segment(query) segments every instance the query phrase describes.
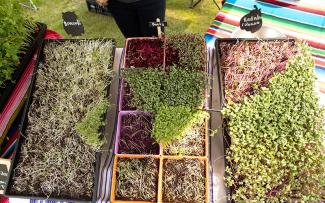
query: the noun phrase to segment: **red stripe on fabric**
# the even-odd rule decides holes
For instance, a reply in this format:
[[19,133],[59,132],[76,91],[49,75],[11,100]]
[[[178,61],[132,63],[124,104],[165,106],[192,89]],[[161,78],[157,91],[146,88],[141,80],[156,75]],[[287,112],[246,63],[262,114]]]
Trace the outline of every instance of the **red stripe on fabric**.
[[216,17],[216,20],[229,24],[234,25],[232,26],[237,26],[237,28],[240,24],[239,21],[236,21],[229,18],[227,18],[227,14],[220,12],[219,13]]
[[[298,10],[310,13],[318,14],[319,15],[325,15],[325,10],[319,10],[313,7],[307,7],[307,5],[302,6],[294,4],[286,3],[287,2],[282,2],[275,0],[261,0],[259,1],[264,2],[272,4],[277,4],[275,5],[286,7],[291,9]],[[318,8],[322,8],[321,6]]]
[[[310,46],[320,49],[325,49],[325,45],[321,43],[306,39],[302,39],[296,36],[290,35],[286,33],[285,34],[290,38],[294,38],[302,40],[307,42]],[[298,32],[297,34],[299,34]]]
[[0,203],[9,203],[9,198],[6,197],[1,195],[0,198]]
[[2,135],[13,113],[19,104],[21,100],[25,94],[31,81],[31,77],[33,69],[35,64],[35,61],[34,56],[33,58],[28,65],[22,76],[17,83],[12,95],[10,97],[1,115],[0,116],[0,135]]
[[20,131],[19,127],[11,138],[10,136],[9,142],[8,140],[8,144],[7,142],[6,145],[3,149],[2,151],[3,153],[7,151],[8,149],[12,144],[13,143],[14,143],[18,136]]
[[63,36],[56,32],[52,30],[48,29],[47,28],[45,35],[45,39],[63,39]]
[[325,68],[325,61],[323,61],[315,59],[315,65],[320,67]]
[[209,28],[208,30],[208,34],[214,35],[215,36],[219,38],[226,38],[230,36],[228,35],[227,35],[217,30],[216,30]]

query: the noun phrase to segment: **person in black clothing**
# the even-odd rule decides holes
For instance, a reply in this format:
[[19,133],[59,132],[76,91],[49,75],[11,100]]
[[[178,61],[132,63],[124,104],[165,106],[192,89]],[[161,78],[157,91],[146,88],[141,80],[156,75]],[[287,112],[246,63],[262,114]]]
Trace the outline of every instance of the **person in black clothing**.
[[161,21],[165,21],[166,0],[96,0],[98,4],[103,6],[109,4],[110,9],[113,16],[119,28],[123,34],[125,38],[136,37],[145,37],[156,36],[158,35],[156,27],[149,27],[149,22],[155,22],[158,17]]

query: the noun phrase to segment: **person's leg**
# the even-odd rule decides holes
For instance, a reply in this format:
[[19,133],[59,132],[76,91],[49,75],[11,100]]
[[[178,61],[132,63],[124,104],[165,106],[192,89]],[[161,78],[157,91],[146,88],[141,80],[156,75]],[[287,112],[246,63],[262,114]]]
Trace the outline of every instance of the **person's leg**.
[[111,12],[114,18],[116,23],[123,34],[125,38],[136,37],[141,36],[140,26],[138,22],[138,18],[136,9],[131,5],[133,4],[123,3],[119,2],[115,0],[109,0],[109,6],[111,10]]
[[[155,28],[149,27],[149,22],[155,22],[157,18],[161,18],[159,19],[164,22],[165,18],[166,0],[143,0],[141,1],[140,1],[137,7],[138,7],[138,16],[140,25],[141,35],[142,36],[148,36],[148,37],[152,36],[156,36],[158,35],[157,30],[157,28]],[[164,30],[163,27],[162,30]]]

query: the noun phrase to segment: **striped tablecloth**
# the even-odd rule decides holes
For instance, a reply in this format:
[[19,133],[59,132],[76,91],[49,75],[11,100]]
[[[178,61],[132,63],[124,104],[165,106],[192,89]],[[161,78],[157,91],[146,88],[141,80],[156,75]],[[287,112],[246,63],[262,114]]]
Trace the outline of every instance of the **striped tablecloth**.
[[[21,111],[23,107],[24,102],[27,97],[27,91],[30,85],[34,68],[36,62],[37,54],[36,50],[32,59],[27,66],[24,71],[21,77],[17,82],[13,91],[3,109],[0,113],[0,137],[7,137],[14,138],[14,134],[19,131],[12,129],[16,129],[20,122],[20,118],[19,116]],[[59,34],[51,30],[47,30],[45,34],[45,39],[52,39],[63,38]],[[12,141],[8,147],[8,153],[4,153],[1,158],[10,158],[12,150],[15,145],[15,140]]]
[[240,19],[254,9],[254,5],[261,9],[263,22],[263,26],[268,26],[276,29],[290,38],[295,38],[304,40],[310,45],[313,56],[315,60],[315,70],[318,77],[318,81],[317,86],[321,100],[321,104],[325,104],[325,0],[264,0],[226,0],[226,1],[222,8],[218,13],[208,30],[206,34],[206,39],[209,45],[213,45],[216,38],[225,38],[232,37],[232,35],[239,27]]

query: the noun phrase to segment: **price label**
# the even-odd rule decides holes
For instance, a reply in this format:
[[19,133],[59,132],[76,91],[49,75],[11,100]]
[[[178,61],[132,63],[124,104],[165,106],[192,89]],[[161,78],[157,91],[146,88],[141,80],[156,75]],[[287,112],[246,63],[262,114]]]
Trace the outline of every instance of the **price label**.
[[6,187],[8,177],[9,179],[9,174],[10,160],[6,159],[0,159],[0,194],[4,194],[4,190]]
[[68,11],[70,12],[66,12],[62,13],[63,23],[64,30],[65,30],[67,34],[69,34],[73,36],[81,36],[84,32],[84,27],[81,21],[80,21],[75,13],[75,12]]
[[254,5],[254,8],[256,9],[253,10],[248,14],[242,17],[240,21],[240,28],[243,30],[249,31],[253,33],[259,30],[262,26],[262,16],[261,9],[258,9],[256,5]]

